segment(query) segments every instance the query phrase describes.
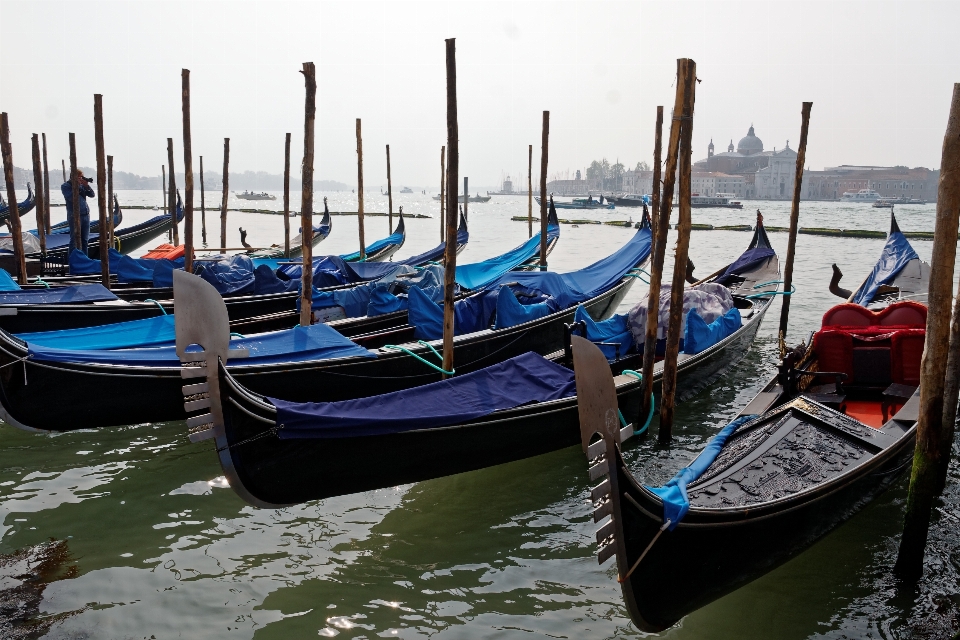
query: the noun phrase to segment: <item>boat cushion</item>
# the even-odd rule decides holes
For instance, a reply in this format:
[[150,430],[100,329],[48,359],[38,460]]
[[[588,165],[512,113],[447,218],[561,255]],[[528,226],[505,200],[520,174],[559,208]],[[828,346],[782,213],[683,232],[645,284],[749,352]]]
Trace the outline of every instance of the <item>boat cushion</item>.
[[919,387],[920,381],[921,360],[925,341],[925,330],[918,329],[896,331],[891,340],[891,379],[893,383]]
[[880,326],[891,327],[895,326],[900,327],[908,327],[925,328],[927,316],[927,306],[918,302],[908,300],[896,303],[891,305],[879,312],[877,322]]
[[823,315],[821,327],[865,327],[875,324],[876,314],[862,306],[850,303],[845,303],[834,306]]
[[823,371],[845,373],[848,377],[847,381],[852,381],[853,375],[852,358],[853,338],[850,333],[843,331],[832,331],[822,330],[814,336],[814,350],[817,356],[818,370]]
[[824,314],[822,321],[822,328],[832,328],[883,327],[887,329],[900,328],[925,328],[927,312],[926,306],[915,301],[907,300],[894,303],[880,311],[876,312],[859,305],[851,303],[845,303],[834,306]]
[[168,244],[162,244],[157,247],[149,251],[142,256],[143,258],[154,259],[164,259],[175,260],[178,258],[184,257],[185,249],[185,245],[176,246]]
[[486,416],[497,411],[574,396],[576,392],[574,372],[533,353],[527,353],[480,370],[422,386],[371,397],[328,403],[298,403],[268,398],[277,408],[278,435],[279,439],[356,437],[400,433],[411,430],[436,428],[459,424]]

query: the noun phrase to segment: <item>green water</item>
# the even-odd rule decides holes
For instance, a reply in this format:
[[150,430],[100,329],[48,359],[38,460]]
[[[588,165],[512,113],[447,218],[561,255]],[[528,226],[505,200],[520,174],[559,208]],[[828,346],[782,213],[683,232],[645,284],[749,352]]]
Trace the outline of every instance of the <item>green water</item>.
[[[67,539],[79,575],[47,586],[41,610],[46,614],[78,611],[47,634],[52,638],[304,638],[308,637],[595,638],[640,636],[624,610],[612,563],[597,566],[585,459],[577,448],[467,474],[275,510],[260,510],[244,504],[225,484],[210,443],[189,444],[183,422],[50,435],[30,434],[0,425],[0,554],[52,538]],[[691,615],[662,636],[672,638],[947,637],[958,610],[956,595],[960,560],[958,475],[956,471],[932,526],[927,575],[917,592],[900,592],[888,574],[895,554],[906,483],[902,483],[805,553],[761,579]],[[638,477],[649,483],[667,479],[752,397],[772,370],[779,301],[767,315],[755,345],[727,376],[678,408],[675,444],[662,450],[648,436],[629,446],[625,456]],[[832,261],[841,264],[847,288],[855,288],[878,257],[883,241],[800,236],[791,339],[805,338],[834,299],[826,290]],[[478,260],[510,248],[526,238],[526,224],[509,222],[509,216],[525,213],[526,199],[496,198],[487,205],[470,205],[471,241],[461,260]],[[606,226],[564,227],[550,268],[577,269],[610,252],[633,232]],[[886,212],[859,205],[805,204],[801,226],[886,229]],[[693,234],[691,253],[701,276],[735,258],[751,238],[746,232],[710,231]],[[696,211],[694,222],[740,224],[752,222],[751,206],[762,206],[767,224],[786,226],[787,203],[747,203],[747,211]],[[438,220],[408,220],[408,240],[399,257],[416,254],[439,242]],[[282,222],[274,216],[231,214],[237,225],[251,231],[250,243],[277,240]],[[356,219],[338,217],[322,251],[336,254],[355,249]],[[903,229],[930,230],[933,225],[933,206],[897,212]],[[410,212],[432,212],[429,198],[416,193],[400,203]],[[374,219],[367,227],[368,239],[386,236],[386,219]],[[156,194],[133,192],[120,195],[130,204],[157,200]],[[630,308],[645,292],[638,283],[621,308]],[[919,256],[929,260],[931,242],[913,241]],[[770,234],[776,250],[785,255],[786,234]],[[106,382],[96,392],[109,412],[110,388]],[[592,217],[622,220],[632,213],[625,210]],[[132,223],[151,214],[147,211],[129,213]],[[71,408],[63,406],[63,421],[69,424]]]

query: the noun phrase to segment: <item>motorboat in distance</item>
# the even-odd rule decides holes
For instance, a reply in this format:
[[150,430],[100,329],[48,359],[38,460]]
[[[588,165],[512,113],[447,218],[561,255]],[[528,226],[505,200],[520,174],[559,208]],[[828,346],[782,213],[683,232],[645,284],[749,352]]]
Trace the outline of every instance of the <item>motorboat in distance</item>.
[[245,190],[243,193],[238,193],[234,192],[234,194],[237,198],[247,200],[276,200],[276,196],[263,192],[259,193],[249,192]]

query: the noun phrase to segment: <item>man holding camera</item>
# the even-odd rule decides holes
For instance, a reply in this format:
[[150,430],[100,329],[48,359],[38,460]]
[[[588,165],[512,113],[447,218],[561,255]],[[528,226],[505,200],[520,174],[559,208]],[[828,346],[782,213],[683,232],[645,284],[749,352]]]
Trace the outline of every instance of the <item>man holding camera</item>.
[[[80,250],[87,256],[90,221],[90,214],[86,199],[96,197],[90,185],[95,180],[86,178],[82,171],[78,170],[80,221],[79,235],[81,244]],[[70,249],[71,253],[75,248],[73,239],[74,225],[73,198],[72,184],[69,180],[62,184],[61,191],[66,201],[67,217],[71,236]]]

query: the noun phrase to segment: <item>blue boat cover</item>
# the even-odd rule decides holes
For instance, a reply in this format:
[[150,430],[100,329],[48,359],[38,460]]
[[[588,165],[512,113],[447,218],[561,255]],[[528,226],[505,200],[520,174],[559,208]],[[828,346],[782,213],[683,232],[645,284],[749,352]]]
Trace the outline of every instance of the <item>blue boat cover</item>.
[[[378,283],[367,283],[361,285],[328,291],[320,291],[314,288],[311,307],[315,310],[332,307],[342,307],[347,317],[362,317],[366,315],[369,301]],[[296,303],[297,310],[300,310],[301,300],[298,296]]]
[[501,329],[515,326],[547,316],[560,309],[553,298],[545,298],[538,296],[534,300],[524,296],[522,303],[509,287],[501,287],[498,292],[496,304],[496,318],[494,329]]
[[732,263],[716,281],[721,284],[725,284],[727,280],[734,276],[748,272],[776,253],[772,248],[765,246],[761,246],[747,249],[734,263]]
[[[101,273],[101,261],[92,259],[77,249],[74,249],[69,255],[69,268],[71,275],[95,275]],[[116,275],[119,262],[123,255],[111,247],[108,249],[109,263],[109,272]]]
[[574,318],[575,323],[584,322],[586,327],[585,338],[590,341],[595,343],[610,362],[617,357],[617,345],[619,345],[619,353],[621,357],[628,353],[633,345],[632,335],[628,327],[626,314],[616,314],[604,321],[597,322],[590,315],[582,304],[577,307]]
[[208,282],[223,296],[250,294],[254,293],[256,280],[254,274],[252,261],[248,256],[240,254],[225,258],[216,262],[204,262],[196,271],[196,275]]
[[[340,334],[333,328],[321,323],[310,326],[232,339],[230,345],[232,349],[249,349],[250,357],[233,359],[229,362],[234,365],[255,365],[322,360],[345,357],[376,357],[375,353],[361,347]],[[141,367],[180,367],[180,361],[174,345],[147,348],[106,350],[102,349],[90,349],[86,350],[53,348],[27,343],[31,359],[59,362],[102,364]]]
[[[397,280],[390,284],[379,283],[371,295],[366,315],[371,317],[402,310],[408,309],[409,292],[410,288],[417,288],[423,291],[432,301],[441,302],[443,298],[443,268],[436,265],[430,265],[421,269],[416,276]],[[391,292],[389,288],[393,288],[395,292]]]
[[668,530],[672,531],[689,511],[689,501],[687,493],[687,486],[696,480],[705,472],[718,456],[728,438],[742,425],[756,417],[755,415],[745,415],[736,419],[721,430],[691,464],[681,470],[669,481],[662,487],[657,488],[647,486],[646,488],[661,498],[664,506],[663,522],[671,521]]
[[278,437],[282,439],[356,437],[400,433],[412,430],[443,427],[481,418],[497,411],[574,396],[576,392],[574,372],[533,353],[527,353],[484,369],[422,386],[372,397],[329,403],[297,403],[268,398],[277,408]]
[[[180,270],[184,269],[185,259],[182,257],[175,260],[163,259],[158,259],[153,261],[154,271],[153,282],[153,286],[157,288],[173,288],[173,270]],[[147,264],[142,262],[141,264]]]
[[[381,262],[348,262],[339,256],[321,256],[313,258],[312,262],[314,270],[313,277],[313,286],[320,288],[371,281],[379,279],[395,272],[399,268],[399,263]],[[292,280],[299,280],[302,276],[302,260],[293,260],[281,263],[277,269],[278,276]]]
[[[380,251],[386,247],[391,245],[402,244],[404,237],[404,231],[402,230],[389,236],[374,242],[365,248],[365,255],[369,255]],[[343,260],[350,261],[357,261],[360,257],[359,251],[349,254],[345,254],[340,256]]]
[[910,261],[919,258],[907,239],[900,231],[896,230],[889,234],[879,260],[866,280],[857,291],[853,298],[853,303],[865,306],[870,303],[881,285],[890,284],[894,279]]
[[280,279],[272,269],[267,265],[259,265],[254,270],[255,283],[254,292],[259,295],[273,293],[278,293],[295,291],[299,291],[300,285],[300,281],[285,280]]
[[33,345],[73,350],[106,350],[171,345],[175,344],[175,324],[173,315],[164,315],[156,317],[91,327],[52,331],[17,334],[17,337]]
[[0,291],[0,305],[5,304],[23,305],[32,304],[55,304],[82,303],[119,300],[116,296],[100,284],[85,284],[62,287],[52,287],[48,289],[39,289],[8,291]]
[[148,263],[123,255],[117,264],[116,271],[118,282],[122,283],[145,282],[152,283],[154,278],[154,270],[152,262]]
[[[456,282],[463,288],[474,290],[486,288],[505,274],[511,271],[528,260],[539,254],[540,246],[540,234],[538,234],[521,245],[510,251],[495,258],[473,264],[458,265],[456,269]],[[548,229],[548,241],[559,235],[559,226],[551,225]]]
[[683,352],[692,355],[700,352],[710,347],[739,330],[742,326],[742,318],[738,309],[734,307],[709,324],[698,314],[696,309],[692,309],[688,312],[683,341],[684,345]]
[[22,290],[20,286],[5,269],[0,269],[0,291],[17,291]]

